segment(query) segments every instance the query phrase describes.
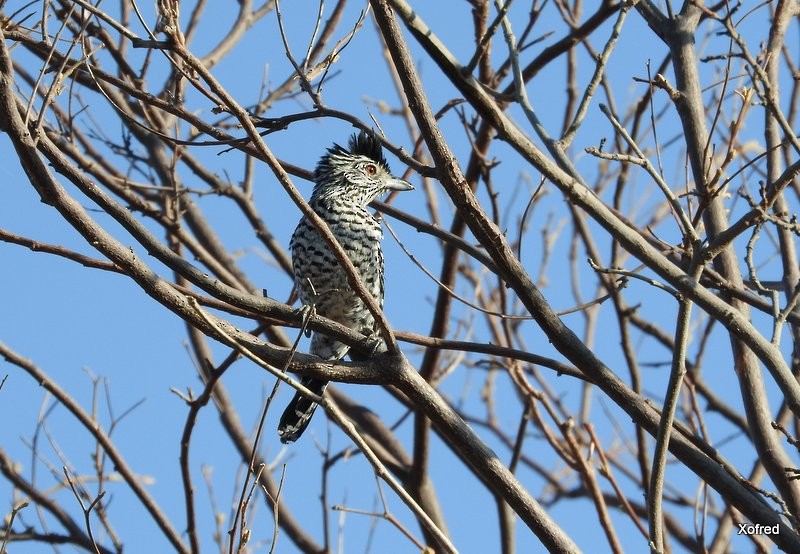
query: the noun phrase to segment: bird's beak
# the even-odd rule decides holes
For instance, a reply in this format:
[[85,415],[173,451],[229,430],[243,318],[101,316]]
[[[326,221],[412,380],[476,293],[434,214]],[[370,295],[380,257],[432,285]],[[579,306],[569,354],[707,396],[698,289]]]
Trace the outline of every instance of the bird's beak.
[[402,179],[396,178],[392,178],[384,184],[385,189],[395,191],[404,191],[413,190],[414,186]]

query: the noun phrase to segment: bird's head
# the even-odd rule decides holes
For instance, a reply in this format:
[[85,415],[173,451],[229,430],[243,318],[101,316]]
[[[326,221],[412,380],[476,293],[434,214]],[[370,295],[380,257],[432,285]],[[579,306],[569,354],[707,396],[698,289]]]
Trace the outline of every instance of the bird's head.
[[316,185],[312,194],[312,200],[319,198],[346,197],[364,206],[377,197],[387,192],[412,190],[414,187],[405,180],[393,176],[383,155],[380,140],[371,133],[362,131],[349,139],[348,150],[335,143],[320,160],[315,170],[314,176]]

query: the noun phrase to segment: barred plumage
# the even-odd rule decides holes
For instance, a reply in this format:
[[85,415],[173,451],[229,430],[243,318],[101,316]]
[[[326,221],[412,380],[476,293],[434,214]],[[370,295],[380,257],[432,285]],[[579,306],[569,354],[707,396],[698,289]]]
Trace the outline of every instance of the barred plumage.
[[[315,186],[309,205],[326,223],[353,264],[366,289],[382,307],[384,294],[384,265],[380,241],[384,238],[380,222],[366,209],[370,201],[388,191],[414,189],[409,183],[393,176],[383,155],[380,142],[372,133],[362,132],[350,138],[348,150],[335,143],[321,159],[315,170]],[[313,224],[304,217],[300,221],[291,239],[294,279],[301,301],[307,305],[314,305],[318,314],[336,321],[368,336],[374,334],[375,320],[364,303],[350,287],[345,272]],[[277,433],[283,443],[296,441],[309,423],[316,404],[296,393],[280,420]],[[347,354],[349,347],[320,333],[314,333],[309,352],[328,360],[339,360]],[[304,377],[303,384],[316,393],[322,394],[328,382]]]

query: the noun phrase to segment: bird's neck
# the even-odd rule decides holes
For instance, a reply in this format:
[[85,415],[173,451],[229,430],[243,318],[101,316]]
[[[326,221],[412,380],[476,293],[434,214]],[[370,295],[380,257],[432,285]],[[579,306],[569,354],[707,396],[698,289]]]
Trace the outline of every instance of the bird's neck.
[[357,208],[366,209],[366,207],[373,198],[368,198],[349,191],[325,189],[313,191],[310,203],[314,203],[323,204],[330,208],[337,206],[352,208]]

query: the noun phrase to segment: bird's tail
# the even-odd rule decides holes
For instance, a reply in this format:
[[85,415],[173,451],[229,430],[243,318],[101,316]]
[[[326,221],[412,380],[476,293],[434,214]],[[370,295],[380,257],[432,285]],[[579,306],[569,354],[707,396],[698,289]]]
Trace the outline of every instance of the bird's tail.
[[[288,443],[296,441],[302,434],[308,425],[317,406],[316,403],[296,392],[293,398],[281,416],[278,427],[278,435],[282,443]],[[301,381],[304,386],[316,394],[322,395],[327,385],[327,381],[311,378],[303,378]]]

